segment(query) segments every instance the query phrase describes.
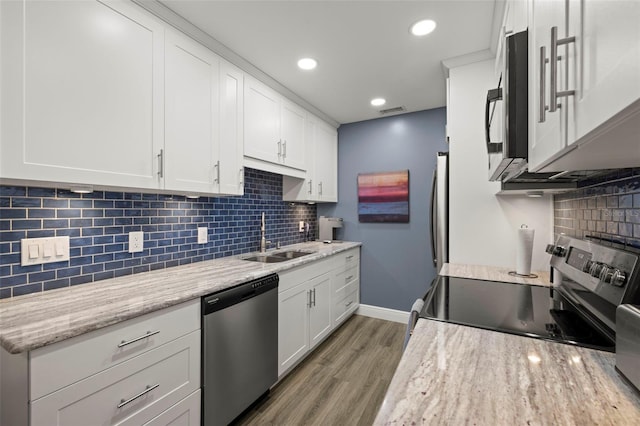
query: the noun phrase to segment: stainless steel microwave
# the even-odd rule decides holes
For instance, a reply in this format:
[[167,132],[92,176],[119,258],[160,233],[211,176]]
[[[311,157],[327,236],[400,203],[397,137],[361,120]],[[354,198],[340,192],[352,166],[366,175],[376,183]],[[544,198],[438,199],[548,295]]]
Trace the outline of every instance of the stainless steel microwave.
[[489,181],[506,181],[526,171],[528,154],[528,31],[523,31],[506,36],[504,54],[504,69],[500,77],[497,88],[489,90],[486,101],[485,114],[485,123],[486,143],[489,160]]

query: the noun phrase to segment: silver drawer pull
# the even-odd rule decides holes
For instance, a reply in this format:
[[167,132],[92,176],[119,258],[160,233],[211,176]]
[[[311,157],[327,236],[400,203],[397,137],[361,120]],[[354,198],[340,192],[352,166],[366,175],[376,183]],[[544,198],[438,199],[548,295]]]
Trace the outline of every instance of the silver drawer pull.
[[128,341],[123,340],[118,346],[120,348],[136,342],[150,337],[159,333],[160,332],[158,329],[157,331],[153,331],[153,332],[149,331],[144,335],[133,339]]
[[352,258],[353,260],[353,257],[355,256],[351,255],[346,257],[347,261],[350,261]]
[[354,276],[352,275],[348,277],[347,277],[345,281],[347,282],[351,280],[351,278],[352,280]]
[[159,387],[159,383],[158,383],[152,386],[147,385],[145,389],[146,390],[144,390],[138,394],[126,400],[123,397],[117,407],[119,409],[139,398]]
[[351,301],[345,305],[347,306],[345,307],[348,307],[353,304],[353,301]]

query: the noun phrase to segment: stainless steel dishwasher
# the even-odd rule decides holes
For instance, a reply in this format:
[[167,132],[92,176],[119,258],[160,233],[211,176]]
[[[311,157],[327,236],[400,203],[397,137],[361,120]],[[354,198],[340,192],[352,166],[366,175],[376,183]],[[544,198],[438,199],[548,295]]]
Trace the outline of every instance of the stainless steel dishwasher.
[[268,392],[270,387],[277,381],[278,313],[278,303],[277,290],[279,278],[276,273],[206,296],[202,300],[202,384],[203,388],[202,411],[202,422],[204,426],[227,425],[264,394]]

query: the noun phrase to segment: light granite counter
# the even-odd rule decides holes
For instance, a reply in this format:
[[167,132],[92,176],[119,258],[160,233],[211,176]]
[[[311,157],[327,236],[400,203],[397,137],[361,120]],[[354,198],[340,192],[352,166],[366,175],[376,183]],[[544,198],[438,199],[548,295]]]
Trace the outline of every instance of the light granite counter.
[[267,264],[242,260],[252,254],[222,258],[80,285],[76,287],[54,290],[7,299],[0,300],[0,345],[11,353],[20,353],[60,341],[157,310],[165,308],[243,283],[247,281],[315,261],[361,245],[355,242],[345,242],[326,244],[319,242],[309,242],[287,246],[280,250],[303,250],[315,252],[310,255],[278,263]]
[[536,278],[525,278],[511,275],[508,273],[516,268],[508,268],[482,265],[459,264],[449,263],[444,263],[441,269],[439,275],[464,278],[468,278],[492,281],[500,281],[521,284],[525,284],[549,287],[551,285],[548,271],[533,271],[532,273],[539,276]]
[[374,425],[590,425],[637,425],[640,420],[640,396],[622,380],[614,369],[615,354],[553,342],[425,319],[420,319],[392,380]]

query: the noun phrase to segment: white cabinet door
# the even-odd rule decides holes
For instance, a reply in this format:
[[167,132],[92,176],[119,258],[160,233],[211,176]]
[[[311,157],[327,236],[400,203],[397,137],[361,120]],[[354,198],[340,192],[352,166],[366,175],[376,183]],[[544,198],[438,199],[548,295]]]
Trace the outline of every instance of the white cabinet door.
[[47,181],[146,188],[160,188],[157,157],[163,144],[163,121],[164,45],[162,24],[130,2],[2,2],[2,39],[12,41],[3,44],[1,90],[2,94],[1,177]]
[[279,164],[282,153],[282,144],[280,136],[280,100],[279,95],[253,78],[246,77],[244,91],[244,116],[245,132],[244,155],[250,157]]
[[640,98],[640,1],[570,0],[569,18],[572,31],[576,37],[578,84],[576,88],[576,136],[578,140],[605,122]]
[[219,174],[220,165],[218,156],[219,116],[218,106],[219,60],[215,54],[192,39],[176,32],[167,32],[166,43],[166,64],[165,125],[166,131],[164,160],[165,189],[199,193],[219,193]]
[[309,309],[309,329],[310,347],[312,348],[322,341],[328,335],[332,329],[332,317],[331,313],[332,299],[332,273],[326,273],[310,281],[309,286],[311,293],[311,305]]
[[316,127],[315,140],[315,161],[314,168],[317,187],[318,201],[326,201],[337,202],[337,131],[324,123],[318,123]]
[[281,131],[282,149],[281,162],[286,166],[305,170],[305,110],[290,102],[282,99],[281,116]]
[[[309,349],[309,317],[310,291],[306,282],[283,292],[279,293],[278,327],[279,331],[278,354],[278,375],[280,376],[291,367],[306,354]],[[286,278],[281,275],[281,282]]]
[[331,126],[308,113],[305,126],[306,164],[306,176],[305,180],[283,176],[283,199],[289,201],[337,202],[337,131]]
[[555,111],[551,111],[552,97],[552,80],[556,81],[556,92],[566,91],[575,84],[575,50],[573,44],[559,46],[555,60],[556,72],[552,73],[551,48],[551,32],[553,27],[557,28],[558,39],[568,37],[570,30],[566,24],[566,14],[567,0],[560,1],[532,1],[532,22],[530,26],[529,73],[530,101],[529,122],[533,124],[529,126],[529,171],[536,172],[551,159],[568,145],[568,141],[575,139],[574,96],[557,98],[559,106]]
[[220,66],[220,142],[219,157],[220,161],[219,170],[220,177],[219,192],[223,194],[234,195],[244,195],[244,170],[243,166],[244,142],[243,98],[244,76],[241,70],[221,59]]
[[197,391],[173,406],[152,420],[144,424],[144,426],[201,426],[201,391],[198,389]]

